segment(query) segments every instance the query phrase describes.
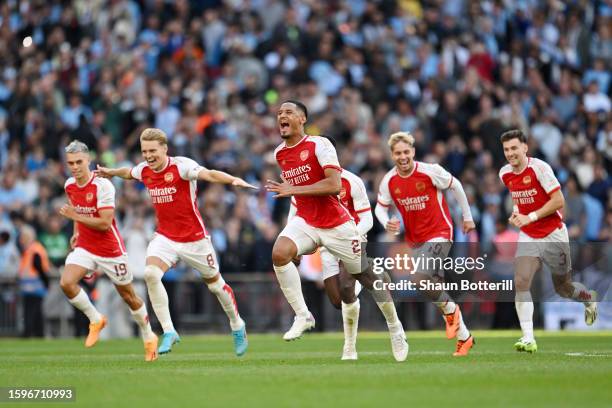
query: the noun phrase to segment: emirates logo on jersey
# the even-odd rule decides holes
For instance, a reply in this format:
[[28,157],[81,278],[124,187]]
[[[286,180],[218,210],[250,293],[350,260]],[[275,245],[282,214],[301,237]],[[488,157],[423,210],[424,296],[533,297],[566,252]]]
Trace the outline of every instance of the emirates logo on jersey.
[[171,183],[174,179],[174,177],[172,173],[166,173],[164,176],[164,181],[168,183]]
[[94,197],[93,193],[87,193],[85,198],[88,203],[93,201]]
[[309,152],[308,150],[304,150],[300,152],[300,159],[303,161],[307,160],[309,156]]
[[339,197],[342,201],[346,196],[346,190],[345,188],[341,188],[340,192],[339,193]]
[[421,182],[417,182],[416,185],[416,189],[419,193],[425,191],[426,187],[425,183]]
[[531,177],[529,176],[525,176],[522,181],[523,181],[523,184],[527,185],[531,184]]

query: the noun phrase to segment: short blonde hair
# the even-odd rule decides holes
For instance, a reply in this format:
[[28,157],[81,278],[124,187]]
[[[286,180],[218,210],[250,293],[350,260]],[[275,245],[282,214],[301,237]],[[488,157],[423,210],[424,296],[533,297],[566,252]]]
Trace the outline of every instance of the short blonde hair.
[[164,131],[160,129],[156,128],[147,128],[141,133],[140,137],[140,141],[158,141],[162,145],[168,145],[168,139]]
[[388,145],[391,151],[397,143],[402,142],[409,144],[412,148],[414,146],[415,140],[413,136],[412,136],[410,132],[396,132],[389,137],[388,144]]

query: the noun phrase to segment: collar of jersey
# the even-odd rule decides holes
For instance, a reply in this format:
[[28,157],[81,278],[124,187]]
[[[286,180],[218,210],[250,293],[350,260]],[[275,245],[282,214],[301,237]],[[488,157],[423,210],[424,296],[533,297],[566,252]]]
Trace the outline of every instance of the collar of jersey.
[[398,170],[397,165],[396,168],[396,174],[401,178],[408,178],[412,176],[415,172],[418,166],[418,162],[416,161],[414,161],[414,165],[412,170],[408,175],[404,176],[402,176]]
[[529,167],[531,161],[531,157],[528,157],[528,161],[526,166],[525,167],[522,171],[518,173],[514,172],[514,170],[511,170],[512,173],[516,175],[519,175],[525,172]]
[[289,149],[294,148],[301,144],[305,139],[309,137],[309,135],[304,135],[304,136],[299,142],[292,146],[287,146],[285,141],[284,143],[284,148],[285,148]]
[[168,156],[167,159],[165,166],[160,170],[158,171],[156,171],[151,168],[151,170],[155,173],[160,173],[166,170],[168,167],[170,163],[170,156]]
[[88,180],[85,184],[81,185],[79,185],[76,179],[75,177],[75,185],[79,188],[83,188],[90,184],[93,180],[95,176],[93,172],[91,172],[90,178]]

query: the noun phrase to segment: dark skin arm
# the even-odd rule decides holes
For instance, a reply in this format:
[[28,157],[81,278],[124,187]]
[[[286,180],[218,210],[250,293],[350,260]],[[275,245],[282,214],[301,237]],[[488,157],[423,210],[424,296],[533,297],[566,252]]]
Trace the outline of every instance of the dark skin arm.
[[280,198],[294,196],[314,196],[335,195],[339,194],[341,187],[341,172],[333,168],[327,168],[324,170],[325,178],[313,184],[304,186],[294,186],[285,180],[280,183],[272,180],[267,180],[266,189],[268,191],[278,193],[273,198]]

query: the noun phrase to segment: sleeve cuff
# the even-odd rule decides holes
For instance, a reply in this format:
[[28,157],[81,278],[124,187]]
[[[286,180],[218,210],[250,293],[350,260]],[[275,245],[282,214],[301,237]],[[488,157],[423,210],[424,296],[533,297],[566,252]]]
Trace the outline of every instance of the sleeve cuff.
[[561,189],[561,186],[559,185],[557,186],[548,192],[547,193],[549,196],[555,192]]
[[108,205],[107,206],[99,207],[98,210],[99,211],[106,209],[113,209],[116,207]]
[[323,169],[324,170],[329,168],[334,169],[341,172],[342,170],[342,168],[338,166],[334,165],[326,165],[322,167]]
[[354,211],[359,214],[360,213],[366,212],[367,211],[371,211],[371,208],[370,207],[362,209]]
[[390,202],[389,204],[386,204],[379,200],[377,200],[377,203],[383,206],[384,207],[388,207],[390,206]]

